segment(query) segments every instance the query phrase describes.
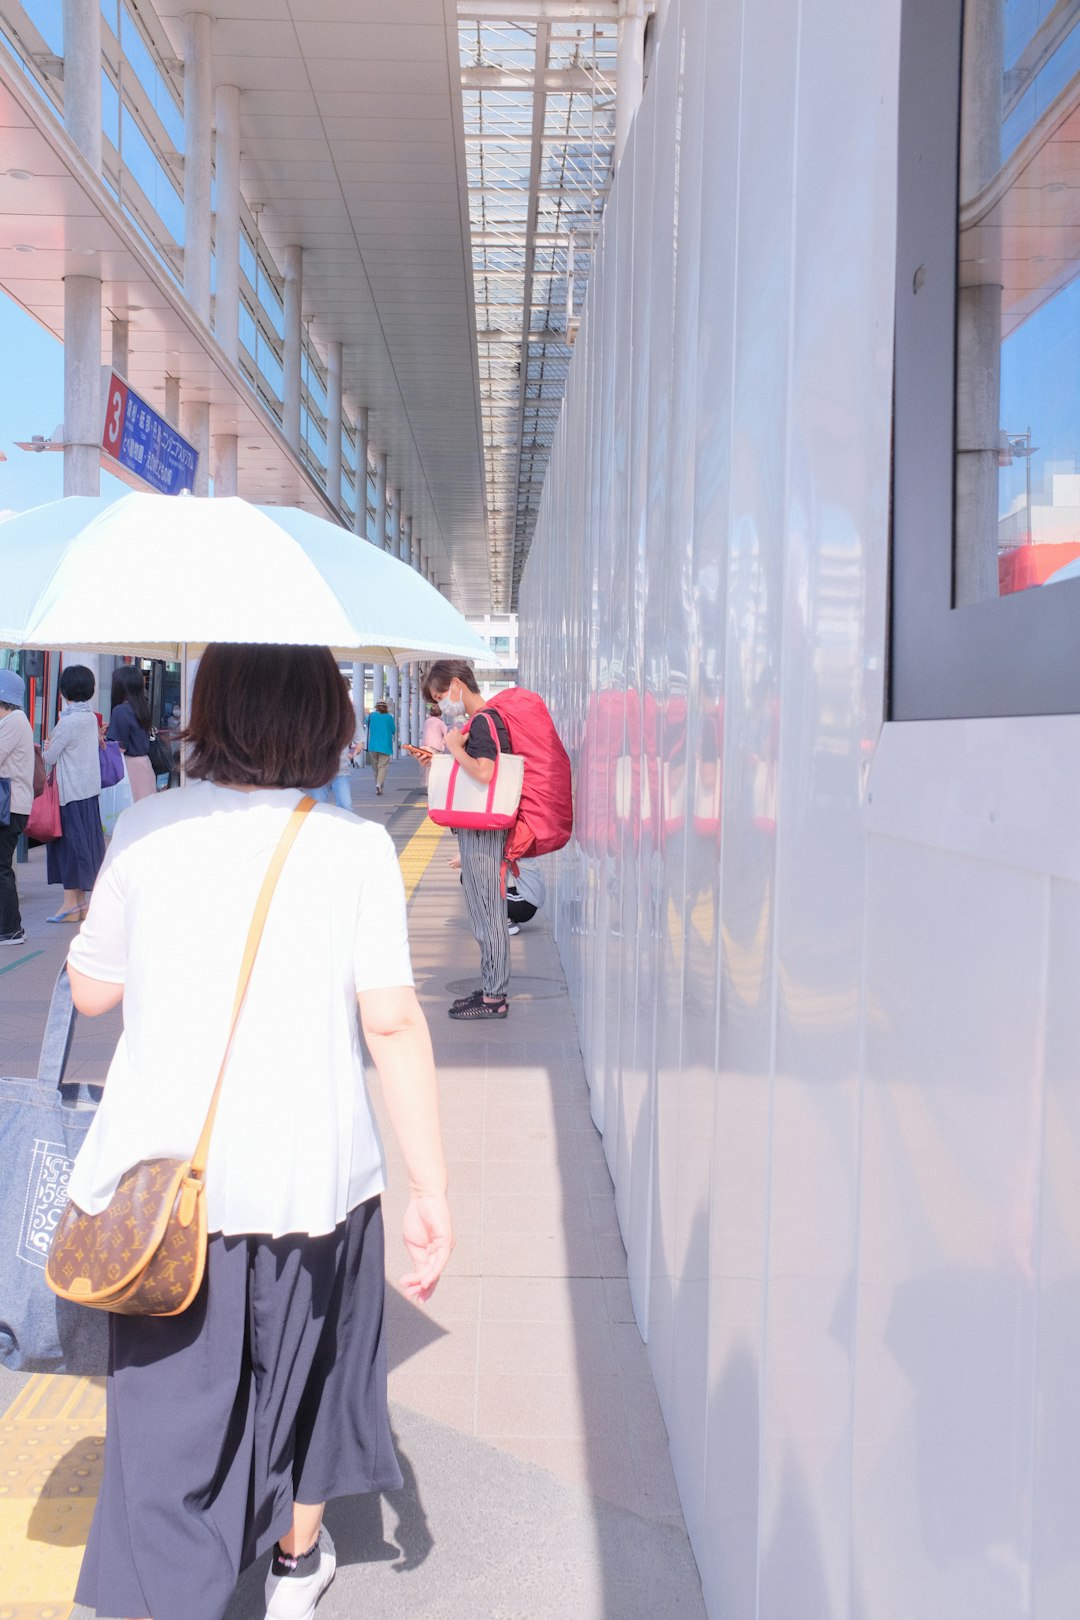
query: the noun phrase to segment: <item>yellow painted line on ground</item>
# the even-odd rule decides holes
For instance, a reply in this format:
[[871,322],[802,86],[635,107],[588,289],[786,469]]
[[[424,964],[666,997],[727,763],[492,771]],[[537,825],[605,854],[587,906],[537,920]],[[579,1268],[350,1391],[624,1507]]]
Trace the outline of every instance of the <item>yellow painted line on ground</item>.
[[105,1410],[105,1380],[36,1374],[30,1378],[0,1422],[0,1620],[69,1620],[80,1563],[100,1482]]
[[433,857],[445,831],[426,817],[400,853],[399,860],[405,885],[406,901],[410,900]]
[[[105,1411],[105,1380],[57,1375],[32,1375],[0,1422],[0,1620],[70,1620],[75,1587],[101,1477]],[[426,817],[399,854],[407,901],[411,900],[445,832]]]

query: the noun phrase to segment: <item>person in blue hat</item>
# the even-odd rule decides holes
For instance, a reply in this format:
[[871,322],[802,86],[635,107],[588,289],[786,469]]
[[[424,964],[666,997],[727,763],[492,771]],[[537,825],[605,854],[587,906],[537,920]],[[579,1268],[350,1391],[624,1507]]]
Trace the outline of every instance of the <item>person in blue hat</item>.
[[23,708],[25,688],[23,678],[11,669],[0,670],[0,777],[6,778],[10,785],[10,807],[7,823],[0,823],[0,945],[19,945],[25,941],[13,862],[18,839],[24,830],[33,802],[34,748],[32,729]]

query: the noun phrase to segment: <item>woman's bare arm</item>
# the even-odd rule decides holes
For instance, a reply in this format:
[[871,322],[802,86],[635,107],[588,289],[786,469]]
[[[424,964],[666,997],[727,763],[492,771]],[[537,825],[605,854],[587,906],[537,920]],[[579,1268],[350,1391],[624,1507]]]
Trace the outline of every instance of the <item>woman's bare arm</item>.
[[124,991],[124,985],[95,979],[69,966],[68,973],[75,1008],[81,1015],[94,1017],[111,1010],[121,1003]]
[[427,1300],[449,1258],[454,1243],[453,1228],[446,1197],[447,1175],[442,1143],[434,1059],[427,1024],[412,986],[363,991],[358,997],[362,1030],[380,1079],[390,1121],[404,1157],[410,1181],[411,1197],[404,1220],[404,1239],[415,1269],[401,1279],[401,1288],[410,1299]]
[[495,761],[489,758],[474,758],[467,753],[466,744],[459,731],[454,730],[447,733],[445,741],[447,751],[451,753],[468,775],[483,784],[489,783],[495,770]]

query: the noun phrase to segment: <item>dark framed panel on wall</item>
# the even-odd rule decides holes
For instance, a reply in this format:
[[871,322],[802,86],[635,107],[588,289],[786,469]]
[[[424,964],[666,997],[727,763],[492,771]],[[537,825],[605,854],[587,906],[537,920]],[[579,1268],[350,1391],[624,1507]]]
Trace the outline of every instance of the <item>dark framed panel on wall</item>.
[[897,720],[1080,712],[1080,158],[1080,7],[1046,4],[1025,6],[998,0],[904,0],[901,51],[893,499],[890,718]]

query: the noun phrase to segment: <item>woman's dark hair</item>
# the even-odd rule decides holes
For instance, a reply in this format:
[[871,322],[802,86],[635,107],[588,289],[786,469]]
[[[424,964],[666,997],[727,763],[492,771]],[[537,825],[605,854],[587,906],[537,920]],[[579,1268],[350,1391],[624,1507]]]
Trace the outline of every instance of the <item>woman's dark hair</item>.
[[62,695],[70,702],[81,702],[88,701],[93,697],[95,689],[95,679],[91,670],[85,666],[75,664],[64,667],[59,678],[59,688]]
[[464,659],[452,659],[437,660],[428,667],[422,687],[423,697],[430,703],[439,703],[435,693],[445,693],[454,679],[459,680],[468,690],[478,694],[480,690],[471,666]]
[[352,741],[356,722],[347,686],[328,647],[227,644],[209,644],[200,661],[192,699],[190,723],[180,740],[188,745],[187,770],[194,777],[235,785],[312,788],[323,786],[336,774],[342,750]]
[[151,720],[143,673],[139,665],[119,665],[113,671],[111,685],[111,705],[114,709],[124,702],[128,703],[139,726],[145,731],[150,732]]

